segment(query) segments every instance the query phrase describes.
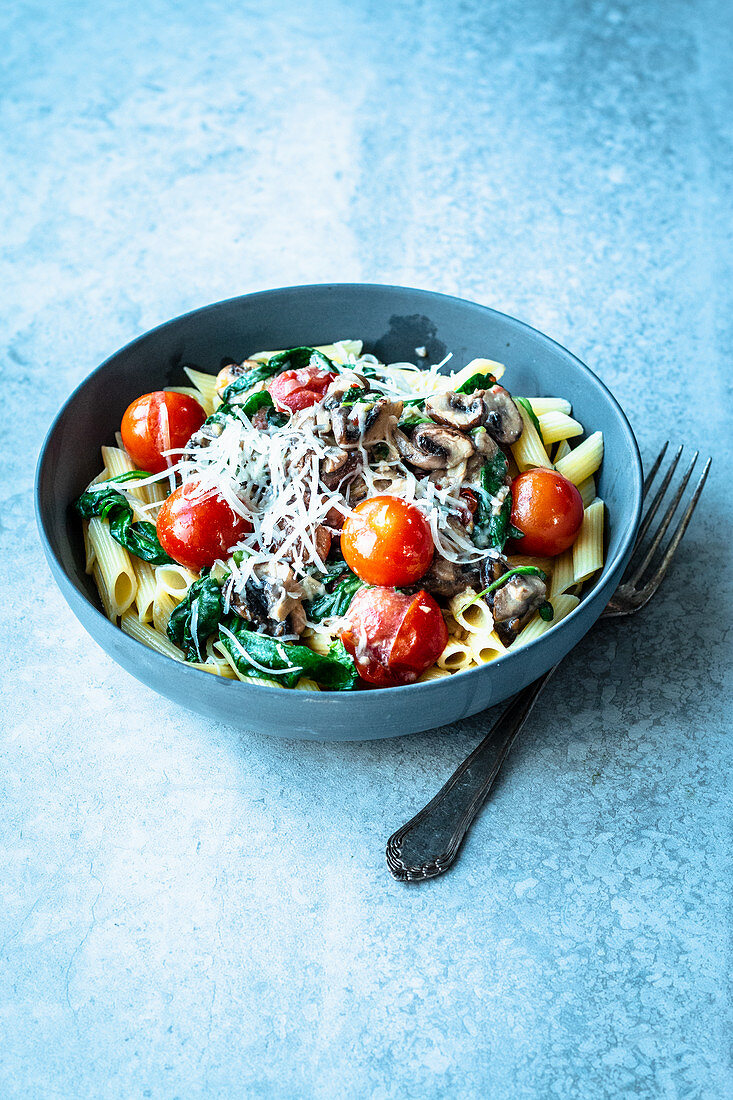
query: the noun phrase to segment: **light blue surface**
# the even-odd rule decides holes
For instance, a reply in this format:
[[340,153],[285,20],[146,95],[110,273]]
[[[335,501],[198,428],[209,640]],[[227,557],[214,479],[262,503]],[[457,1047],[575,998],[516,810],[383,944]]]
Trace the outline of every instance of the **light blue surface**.
[[[0,920],[0,1095],[15,1097],[529,1097],[723,1097],[732,1089],[726,1039],[729,896],[730,554],[730,332],[731,18],[726,3],[475,3],[280,3],[19,4],[2,8],[0,264],[5,432],[3,495],[3,905]],[[98,650],[69,613],[43,562],[32,518],[32,473],[39,441],[61,400],[97,362],[140,331],[206,301],[282,283],[361,279],[424,286],[481,300],[543,329],[584,358],[620,397],[648,457],[668,435],[713,452],[716,464],[678,563],[655,602],[633,622],[600,626],[569,659],[543,698],[455,870],[420,889],[399,885],[386,874],[385,837],[430,796],[485,730],[493,714],[399,742],[341,745],[280,742],[208,724],[143,689]]]

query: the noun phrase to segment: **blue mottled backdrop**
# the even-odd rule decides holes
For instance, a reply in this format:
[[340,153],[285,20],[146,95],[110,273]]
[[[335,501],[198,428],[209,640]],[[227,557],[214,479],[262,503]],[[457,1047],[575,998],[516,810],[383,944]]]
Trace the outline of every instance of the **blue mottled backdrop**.
[[[729,3],[394,0],[8,2],[0,10],[2,53],[0,120],[0,349],[5,420],[2,492],[3,902],[0,920],[0,1095],[38,1098],[453,1098],[724,1097],[732,1088],[725,1040],[730,805],[724,737],[730,718],[730,488],[732,21]],[[714,453],[714,471],[676,567],[655,603],[634,622],[599,626],[571,656],[542,699],[455,871],[421,889],[400,886],[385,872],[385,837],[430,796],[481,735],[493,715],[396,742],[339,746],[273,741],[206,722],[157,697],[114,666],[80,629],[49,579],[32,521],[32,470],[45,428],[72,387],[105,356],[146,328],[200,304],[250,290],[289,283],[359,279],[423,286],[474,298],[536,325],[581,355],[618,394],[649,457],[669,435]]]

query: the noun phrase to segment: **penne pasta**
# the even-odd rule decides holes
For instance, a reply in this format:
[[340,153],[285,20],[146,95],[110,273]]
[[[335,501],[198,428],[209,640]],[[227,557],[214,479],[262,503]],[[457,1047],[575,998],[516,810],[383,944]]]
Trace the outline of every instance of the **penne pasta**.
[[549,593],[550,597],[560,595],[568,591],[575,584],[575,577],[573,557],[573,549],[572,547],[567,550],[555,558],[554,565]]
[[445,379],[445,388],[456,390],[475,375],[491,375],[498,381],[506,371],[504,364],[484,358],[475,358],[454,375],[440,376]]
[[137,583],[135,600],[138,616],[142,622],[149,622],[153,620],[153,610],[156,591],[156,576],[154,567],[145,561],[135,558],[133,562]]
[[557,445],[554,453],[553,460],[555,464],[571,452],[571,448],[570,445],[566,439],[562,439]]
[[86,574],[91,575],[96,561],[96,552],[90,540],[88,528],[89,524],[87,520],[83,520],[82,525],[85,554],[85,570]]
[[603,434],[598,430],[586,439],[556,464],[556,470],[577,486],[596,472],[600,465],[603,457]]
[[[342,340],[335,343],[324,345],[312,345],[315,349],[340,364],[346,363],[351,357],[358,358],[361,354],[364,343],[360,340]],[[246,357],[257,362],[266,362],[274,356],[282,353],[286,348],[272,351],[260,351]]]
[[471,667],[474,663],[472,651],[466,643],[451,637],[438,659],[437,664],[439,668],[454,672],[461,671]]
[[425,671],[418,679],[417,683],[424,683],[449,677],[452,674],[447,670],[434,665]]
[[484,631],[471,634],[467,640],[467,644],[471,651],[474,661],[479,665],[487,663],[506,652],[506,648],[494,630],[488,632]]
[[199,371],[191,367],[184,367],[184,371],[195,389],[197,396],[207,416],[212,414],[217,400],[216,389],[217,376]]
[[183,566],[173,563],[159,566],[155,569],[156,587],[159,592],[167,594],[175,598],[177,602],[184,598],[191,584],[198,579],[197,575]]
[[583,502],[584,509],[588,508],[591,503],[595,500],[597,495],[595,477],[592,475],[577,485]]
[[521,473],[534,467],[552,468],[553,464],[550,460],[544,445],[529,415],[521,405],[516,405],[523,422],[523,431],[518,441],[511,446],[511,452]]
[[583,426],[576,420],[561,411],[550,411],[539,416],[540,433],[543,441],[546,446],[559,441],[583,435]]
[[573,410],[570,402],[563,398],[555,397],[534,397],[528,399],[531,407],[533,411],[538,418],[544,414],[552,412],[558,412],[563,413],[569,416]]
[[184,655],[164,634],[148,624],[140,621],[137,615],[131,612],[127,612],[122,615],[120,624],[123,632],[141,642],[156,651],[177,661],[184,661]]
[[105,614],[113,622],[117,622],[117,614],[116,607],[106,583],[105,579],[95,561],[91,571],[95,581]]
[[457,624],[466,632],[472,634],[487,634],[493,632],[493,616],[485,600],[481,598],[477,599],[477,593],[472,589],[466,589],[449,601],[449,608]]
[[552,597],[549,602],[553,605],[554,619],[548,622],[542,619],[537,612],[533,618],[524,628],[508,648],[508,652],[512,652],[545,633],[565,617],[578,605],[579,600],[575,595],[563,594]]
[[603,538],[605,505],[602,500],[597,499],[585,509],[583,521],[579,535],[573,547],[574,579],[576,583],[584,582],[603,566],[604,556]]
[[301,677],[295,685],[295,690],[308,691],[315,691],[317,692],[321,690],[318,684],[313,680],[306,677]]
[[156,587],[152,609],[152,619],[155,629],[166,635],[169,620],[172,613],[180,601],[176,597],[162,589]]
[[137,586],[135,571],[128,552],[112,538],[109,529],[109,522],[105,519],[94,517],[88,521],[88,535],[90,544],[94,550],[95,562],[104,580],[114,613],[117,617],[126,611],[134,602]]

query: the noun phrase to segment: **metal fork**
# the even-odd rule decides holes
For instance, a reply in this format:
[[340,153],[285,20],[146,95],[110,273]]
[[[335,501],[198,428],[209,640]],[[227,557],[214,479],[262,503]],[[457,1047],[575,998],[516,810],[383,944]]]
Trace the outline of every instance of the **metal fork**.
[[[480,811],[511,748],[544,687],[559,666],[560,662],[539,679],[518,693],[484,739],[458,768],[432,800],[416,815],[389,838],[386,850],[387,864],[393,876],[400,881],[417,882],[441,875],[453,864],[468,829]],[[599,618],[612,618],[631,615],[643,608],[658,589],[691,519],[706,480],[711,463],[708,458],[689,502],[655,568],[649,569],[679,505],[699,456],[696,451],[646,550],[642,550],[642,543],[666,495],[684,448],[679,446],[641,523],[626,575]],[[642,498],[646,501],[670,445],[666,442],[644,482]]]

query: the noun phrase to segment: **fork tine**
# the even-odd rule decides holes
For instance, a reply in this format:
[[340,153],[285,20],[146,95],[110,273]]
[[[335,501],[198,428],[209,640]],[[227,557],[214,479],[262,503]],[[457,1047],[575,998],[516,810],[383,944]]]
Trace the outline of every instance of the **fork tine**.
[[640,526],[635,545],[635,547],[639,547],[659,507],[677,466],[683,449],[683,445],[680,445],[660,486]]
[[672,519],[681,499],[700,453],[695,451],[690,465],[683,477],[682,481],[661,521],[653,540],[641,563],[627,582],[634,588],[637,584],[649,565]]
[[643,487],[643,497],[645,500],[652,483],[660,467],[662,461],[669,445],[669,441],[666,441],[663,446],[652,467],[644,480]]
[[702,491],[713,459],[708,458],[703,469],[701,476],[697,484],[693,495],[668,545],[658,568],[644,590],[647,600],[655,592],[662,580],[685,532],[697,504]]

